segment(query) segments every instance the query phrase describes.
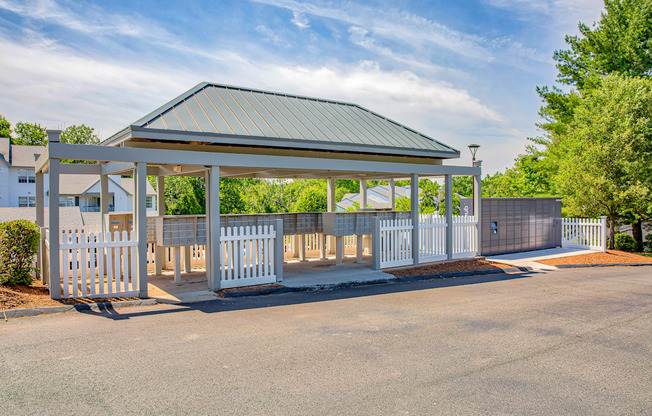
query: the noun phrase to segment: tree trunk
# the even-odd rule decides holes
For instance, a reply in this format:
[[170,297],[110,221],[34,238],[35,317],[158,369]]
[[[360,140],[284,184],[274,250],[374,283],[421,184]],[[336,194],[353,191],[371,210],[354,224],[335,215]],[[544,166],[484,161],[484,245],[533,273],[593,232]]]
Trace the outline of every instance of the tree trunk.
[[636,251],[638,252],[642,252],[643,250],[643,239],[642,226],[642,222],[643,221],[639,220],[638,221],[632,224],[631,223],[632,229],[632,235],[636,242]]
[[609,249],[613,250],[614,249],[615,239],[615,222],[616,218],[614,213],[610,213],[610,236]]

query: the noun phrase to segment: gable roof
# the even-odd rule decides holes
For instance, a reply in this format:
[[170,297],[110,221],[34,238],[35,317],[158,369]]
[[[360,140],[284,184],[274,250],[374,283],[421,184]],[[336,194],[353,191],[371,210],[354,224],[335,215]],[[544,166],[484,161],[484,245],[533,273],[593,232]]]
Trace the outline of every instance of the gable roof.
[[201,83],[138,120],[120,132],[103,141],[102,145],[114,145],[139,133],[150,132],[182,134],[188,140],[196,141],[198,136],[214,138],[210,142],[234,145],[257,145],[299,148],[315,148],[322,150],[355,151],[401,155],[412,155],[447,158],[459,158],[459,151],[445,144],[356,104],[275,92],[211,83]]

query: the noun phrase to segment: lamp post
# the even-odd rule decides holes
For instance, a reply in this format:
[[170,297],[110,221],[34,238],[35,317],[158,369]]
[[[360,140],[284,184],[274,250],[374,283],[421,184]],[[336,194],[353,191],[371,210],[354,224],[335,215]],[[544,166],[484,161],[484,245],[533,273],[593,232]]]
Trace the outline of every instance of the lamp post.
[[476,159],[476,155],[477,151],[480,146],[481,145],[475,144],[469,144],[468,147],[472,155],[472,165],[475,166]]

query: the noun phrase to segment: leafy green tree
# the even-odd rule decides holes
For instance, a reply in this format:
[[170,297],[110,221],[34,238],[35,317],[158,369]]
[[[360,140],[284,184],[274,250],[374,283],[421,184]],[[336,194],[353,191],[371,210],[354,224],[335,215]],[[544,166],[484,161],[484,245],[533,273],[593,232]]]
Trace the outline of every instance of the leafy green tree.
[[327,195],[324,188],[317,185],[312,185],[302,190],[297,199],[291,206],[293,212],[323,212],[327,210]]
[[198,215],[205,214],[205,187],[203,178],[187,177],[177,177],[171,176],[165,178],[165,209],[167,215]]
[[11,125],[6,119],[4,116],[0,115],[0,137],[9,138],[11,139]]
[[94,133],[94,128],[82,124],[80,125],[73,125],[68,127],[64,129],[60,137],[60,141],[63,143],[74,144],[87,144],[92,145],[99,144],[100,141],[98,136]]
[[11,143],[15,145],[21,145],[44,146],[47,144],[46,135],[46,129],[38,124],[34,124],[19,122],[14,126],[14,136]]
[[629,211],[641,215],[652,210],[652,80],[611,75],[601,79],[600,85],[585,95],[568,130],[567,134],[561,137],[560,146],[563,156],[560,160],[559,177],[567,208],[572,214],[594,216],[607,214],[610,218],[610,233],[612,250],[617,217]]

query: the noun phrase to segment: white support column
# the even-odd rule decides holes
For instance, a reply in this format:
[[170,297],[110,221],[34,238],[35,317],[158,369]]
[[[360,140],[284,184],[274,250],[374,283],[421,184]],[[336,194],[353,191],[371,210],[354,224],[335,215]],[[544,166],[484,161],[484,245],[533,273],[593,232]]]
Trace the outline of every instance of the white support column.
[[326,240],[326,235],[324,234],[319,234],[320,244],[320,258],[323,260],[327,259],[326,248],[327,243]]
[[396,208],[396,193],[395,180],[390,178],[389,182],[390,194],[390,203],[391,209],[393,212]]
[[49,207],[48,211],[49,221],[49,251],[50,255],[48,260],[49,264],[49,272],[48,274],[50,283],[49,287],[51,299],[61,299],[61,279],[59,253],[60,249],[59,239],[60,235],[59,224],[59,159],[49,159],[49,165],[48,177],[49,185]]
[[220,270],[221,270],[220,247],[220,200],[219,187],[220,175],[219,166],[212,166],[207,168],[206,185],[206,200],[207,238],[206,259],[207,277],[209,290],[216,291],[220,289],[221,281]]
[[[44,221],[44,174],[40,172],[35,174],[35,198],[36,222],[40,232],[43,233]],[[37,264],[36,279],[42,279],[43,273],[43,265],[44,263],[42,257],[45,253],[44,246],[44,236],[42,233],[40,236],[37,257]]]
[[411,216],[413,229],[412,230],[412,246],[413,264],[418,266],[419,262],[420,241],[419,243],[419,186],[418,184],[419,178],[418,174],[411,174]]
[[[157,215],[161,216],[165,215],[165,202],[164,198],[165,188],[165,176],[157,176],[156,200],[157,208]],[[166,266],[167,261],[165,253],[165,248],[157,245],[155,248],[155,275],[161,275],[163,270]]]
[[446,251],[448,260],[452,260],[453,256],[453,218],[452,195],[452,175],[448,174],[445,177],[445,215],[447,224],[446,233]]
[[337,236],[339,237],[335,237],[336,243],[336,264],[340,266],[343,262],[343,250],[344,252],[343,243],[343,237],[341,236]]
[[372,238],[372,270],[380,270],[381,256],[380,226],[380,217],[373,217]]
[[299,259],[302,263],[307,261],[306,256],[306,240],[305,238],[306,236],[302,234],[302,235],[295,236],[295,238],[298,237],[298,247],[299,251],[298,255]]
[[356,235],[356,262],[358,263],[362,263],[363,261],[363,235]]
[[607,249],[607,235],[608,231],[607,220],[607,216],[601,216],[601,247],[601,251],[606,253]]
[[360,205],[359,210],[364,210],[366,209],[368,204],[367,193],[367,181],[366,179],[362,179],[358,182],[360,182]]
[[148,298],[147,275],[147,234],[146,229],[147,225],[146,208],[146,194],[147,172],[147,167],[145,162],[135,162],[134,177],[135,188],[133,197],[134,205],[134,212],[133,216],[134,222],[134,230],[136,230],[136,238],[138,242],[137,251],[137,267],[138,297],[143,298]]
[[[336,187],[335,178],[327,178],[327,212],[336,212],[335,191]],[[332,255],[335,251],[335,239],[332,235],[327,238],[327,253]]]
[[192,247],[190,246],[184,246],[183,248],[184,262],[184,272],[189,274],[192,270],[192,266],[191,262],[192,260],[191,255]]
[[276,219],[274,225],[276,230],[276,234],[274,258],[274,265],[277,283],[283,282],[283,265],[284,261],[283,240],[283,219]]
[[174,261],[174,278],[173,283],[176,284],[182,284],[183,282],[181,278],[181,247],[174,247],[173,249]]
[[482,245],[482,236],[481,227],[482,223],[481,218],[482,218],[481,205],[481,175],[473,175],[473,212],[476,222],[477,220],[476,231],[476,242],[477,246],[476,251],[477,255],[481,255]]
[[109,209],[108,175],[100,175],[100,201],[101,223],[103,233],[106,233],[108,231],[107,222],[108,221],[107,216]]

